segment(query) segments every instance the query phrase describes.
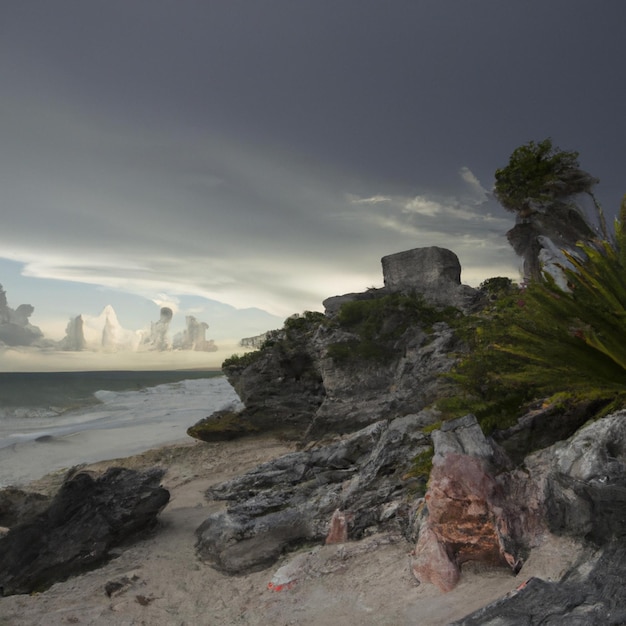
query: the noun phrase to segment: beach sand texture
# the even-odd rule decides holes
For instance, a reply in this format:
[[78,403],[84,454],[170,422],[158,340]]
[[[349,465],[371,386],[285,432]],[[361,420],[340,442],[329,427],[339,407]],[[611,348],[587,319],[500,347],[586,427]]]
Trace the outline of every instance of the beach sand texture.
[[[233,442],[210,444],[195,441],[157,448],[132,457],[90,465],[89,469],[100,470],[115,464],[138,469],[159,465],[168,468],[162,484],[171,491],[171,501],[162,513],[158,527],[150,536],[117,551],[118,556],[99,569],[54,585],[44,593],[0,598],[0,624],[8,626],[47,626],[82,624],[105,626],[139,625],[162,626],[235,625],[266,626],[350,624],[385,626],[449,624],[517,587],[530,576],[557,577],[576,554],[551,538],[532,557],[516,577],[501,569],[466,567],[457,588],[445,595],[431,585],[417,585],[409,569],[408,553],[412,546],[401,539],[381,535],[339,545],[311,547],[299,552],[308,564],[305,575],[279,592],[267,588],[279,566],[294,559],[295,553],[288,554],[272,568],[240,577],[225,576],[198,560],[194,552],[195,530],[207,516],[225,505],[204,499],[206,487],[230,478],[276,456],[293,451],[293,445],[270,437],[254,437]],[[64,474],[58,471],[32,483],[29,487],[46,493],[56,490]],[[118,583],[119,588],[108,596],[106,583]]]

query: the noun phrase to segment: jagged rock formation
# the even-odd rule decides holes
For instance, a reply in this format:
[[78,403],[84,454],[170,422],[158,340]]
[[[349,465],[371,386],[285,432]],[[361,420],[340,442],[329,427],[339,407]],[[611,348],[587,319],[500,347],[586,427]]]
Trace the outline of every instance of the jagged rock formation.
[[410,514],[405,497],[406,491],[416,483],[406,476],[415,454],[428,448],[428,438],[420,429],[432,420],[432,415],[427,412],[388,421],[377,422],[340,441],[287,455],[264,464],[242,476],[208,489],[207,498],[228,501],[228,510],[210,516],[197,530],[197,550],[200,557],[217,569],[229,574],[241,574],[271,566],[285,550],[309,541],[322,541],[327,538],[338,509],[348,524],[345,533],[350,538],[360,538],[369,531],[392,527],[403,532],[409,532]]
[[[431,247],[390,255],[382,259],[385,287],[360,294],[348,294],[325,299],[326,318],[295,318],[281,330],[269,333],[257,359],[251,362],[228,364],[223,370],[246,407],[240,418],[264,430],[290,428],[306,432],[306,440],[313,440],[327,434],[352,432],[376,421],[419,412],[445,392],[446,383],[441,377],[454,363],[453,353],[462,346],[448,323],[434,320],[445,315],[432,315],[434,310],[446,308],[449,315],[460,314],[479,305],[483,294],[460,283],[461,266],[455,253],[441,248]],[[338,314],[341,306],[362,303],[364,310],[355,312],[353,320],[343,320]],[[361,323],[361,316],[371,316],[371,323]]]
[[586,542],[587,548],[579,562],[558,581],[532,580],[516,593],[480,610],[459,623],[467,626],[476,625],[511,626],[521,624],[535,625],[547,623],[592,625],[621,624],[626,621],[626,595],[623,590],[623,581],[626,574],[626,411],[620,411],[585,427],[569,439],[531,455],[526,462],[527,479],[536,484],[539,495],[543,491],[542,503],[545,523],[552,533],[574,537]]
[[533,580],[517,593],[479,611],[458,624],[542,624],[547,614],[553,616],[551,623],[620,624],[626,615],[626,597],[612,581],[622,580],[626,570],[626,411],[621,411],[584,427],[570,438],[530,455],[520,468],[504,472],[493,463],[498,450],[483,437],[470,417],[450,423],[434,437],[435,455],[426,501],[427,514],[420,530],[413,569],[420,581],[436,583],[444,592],[455,586],[460,574],[459,566],[466,559],[517,567],[522,566],[526,555],[543,541],[547,533],[572,537],[586,545],[581,561],[564,575],[562,582]]
[[85,472],[78,472],[66,480],[46,510],[32,516],[32,510],[0,540],[0,586],[4,595],[40,591],[54,583],[97,566],[106,561],[111,548],[154,527],[157,515],[169,501],[169,492],[159,485],[164,470],[156,469],[143,473],[114,466],[97,478]]
[[[503,575],[523,577],[525,561],[550,535],[572,536],[592,565],[574,567],[561,582],[531,581],[524,589],[462,622],[469,624],[537,624],[553,611],[563,623],[621,623],[607,620],[625,615],[626,600],[615,598],[617,587],[611,582],[601,589],[602,572],[614,580],[621,579],[626,527],[626,413],[618,413],[578,430],[600,406],[580,403],[565,413],[556,406],[535,407],[512,427],[485,437],[473,416],[445,423],[429,435],[423,428],[437,420],[437,413],[423,409],[448,391],[441,376],[454,364],[450,353],[463,349],[450,324],[450,306],[463,313],[481,306],[482,294],[460,285],[458,259],[450,252],[432,247],[383,258],[385,288],[327,299],[325,320],[299,320],[270,335],[255,361],[226,370],[252,417],[261,416],[268,423],[270,414],[306,430],[305,443],[343,433],[353,434],[291,454],[207,492],[208,498],[228,500],[227,510],[209,517],[197,532],[198,555],[218,569],[233,575],[269,566],[284,552],[306,542],[347,541],[391,527],[414,544],[412,571],[421,582],[433,582],[446,592],[458,582],[465,562],[478,561],[502,567]],[[425,455],[431,442],[435,450],[427,493],[409,460]],[[408,300],[415,291],[438,313],[434,318]],[[302,393],[304,380],[316,382],[313,393]],[[370,360],[364,346],[384,357]],[[367,319],[369,335],[363,337],[363,319]],[[407,309],[420,313],[408,318]],[[379,317],[364,318],[373,310]]]
[[[413,571],[418,581],[435,583],[442,591],[450,591],[459,581],[462,563],[469,561],[476,561],[494,565],[508,566],[516,571],[527,552],[523,534],[531,526],[527,522],[528,514],[521,515],[518,504],[509,500],[510,490],[503,490],[496,474],[495,451],[484,436],[474,416],[469,415],[462,418],[444,423],[441,429],[433,432],[434,455],[428,490],[425,496],[425,514],[414,553]],[[534,520],[540,514],[535,509],[530,516]]]

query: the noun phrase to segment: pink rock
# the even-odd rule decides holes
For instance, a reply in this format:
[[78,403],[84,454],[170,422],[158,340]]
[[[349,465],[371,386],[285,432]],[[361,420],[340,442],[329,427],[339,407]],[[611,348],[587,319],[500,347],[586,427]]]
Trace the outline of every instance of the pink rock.
[[333,514],[330,523],[329,531],[325,541],[326,544],[345,543],[348,539],[348,514],[337,509]]
[[426,582],[434,584],[443,592],[448,592],[456,586],[460,576],[460,572],[458,567],[448,554],[446,549],[431,529],[427,527],[421,531],[413,556],[412,570],[415,577],[421,582]]

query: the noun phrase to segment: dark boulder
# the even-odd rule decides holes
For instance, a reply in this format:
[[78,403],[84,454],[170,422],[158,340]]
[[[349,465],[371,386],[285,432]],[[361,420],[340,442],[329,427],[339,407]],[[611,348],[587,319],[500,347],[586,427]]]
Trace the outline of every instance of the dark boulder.
[[0,541],[0,585],[4,594],[28,593],[45,589],[54,583],[98,566],[107,560],[111,548],[139,535],[154,526],[158,514],[169,501],[169,492],[159,485],[164,470],[154,469],[142,472],[113,466],[99,477],[86,472],[78,472],[65,481],[47,509],[30,520],[14,527]]
[[575,567],[559,582],[546,581],[536,578],[530,579],[516,591],[456,622],[454,626],[537,626],[541,625],[562,626],[620,626],[626,623],[626,594],[624,590],[624,577],[626,573],[626,541],[608,543],[592,561],[591,572],[588,561]]
[[51,499],[45,495],[34,492],[29,492],[13,487],[8,487],[0,490],[0,527],[12,527],[29,520],[45,510],[49,505]]

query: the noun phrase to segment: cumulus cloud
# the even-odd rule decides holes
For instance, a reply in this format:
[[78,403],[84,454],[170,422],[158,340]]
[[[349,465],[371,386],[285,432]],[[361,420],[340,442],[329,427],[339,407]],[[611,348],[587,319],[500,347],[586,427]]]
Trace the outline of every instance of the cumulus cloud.
[[218,350],[214,341],[206,338],[206,333],[209,328],[208,324],[190,315],[186,316],[186,329],[172,340],[170,333],[170,326],[174,313],[172,309],[165,306],[161,307],[159,320],[150,323],[150,328],[133,331],[126,329],[120,324],[115,311],[111,305],[107,305],[98,316],[79,315],[71,319],[66,330],[66,336],[57,344],[59,349],[70,351],[80,351],[85,350],[111,352],[130,351],[130,352],[145,351],[191,350],[196,351],[213,352]]
[[30,346],[41,342],[43,338],[43,334],[39,328],[31,324],[29,320],[34,311],[34,307],[29,304],[21,304],[15,310],[9,306],[6,292],[0,284],[0,345],[17,346]]

